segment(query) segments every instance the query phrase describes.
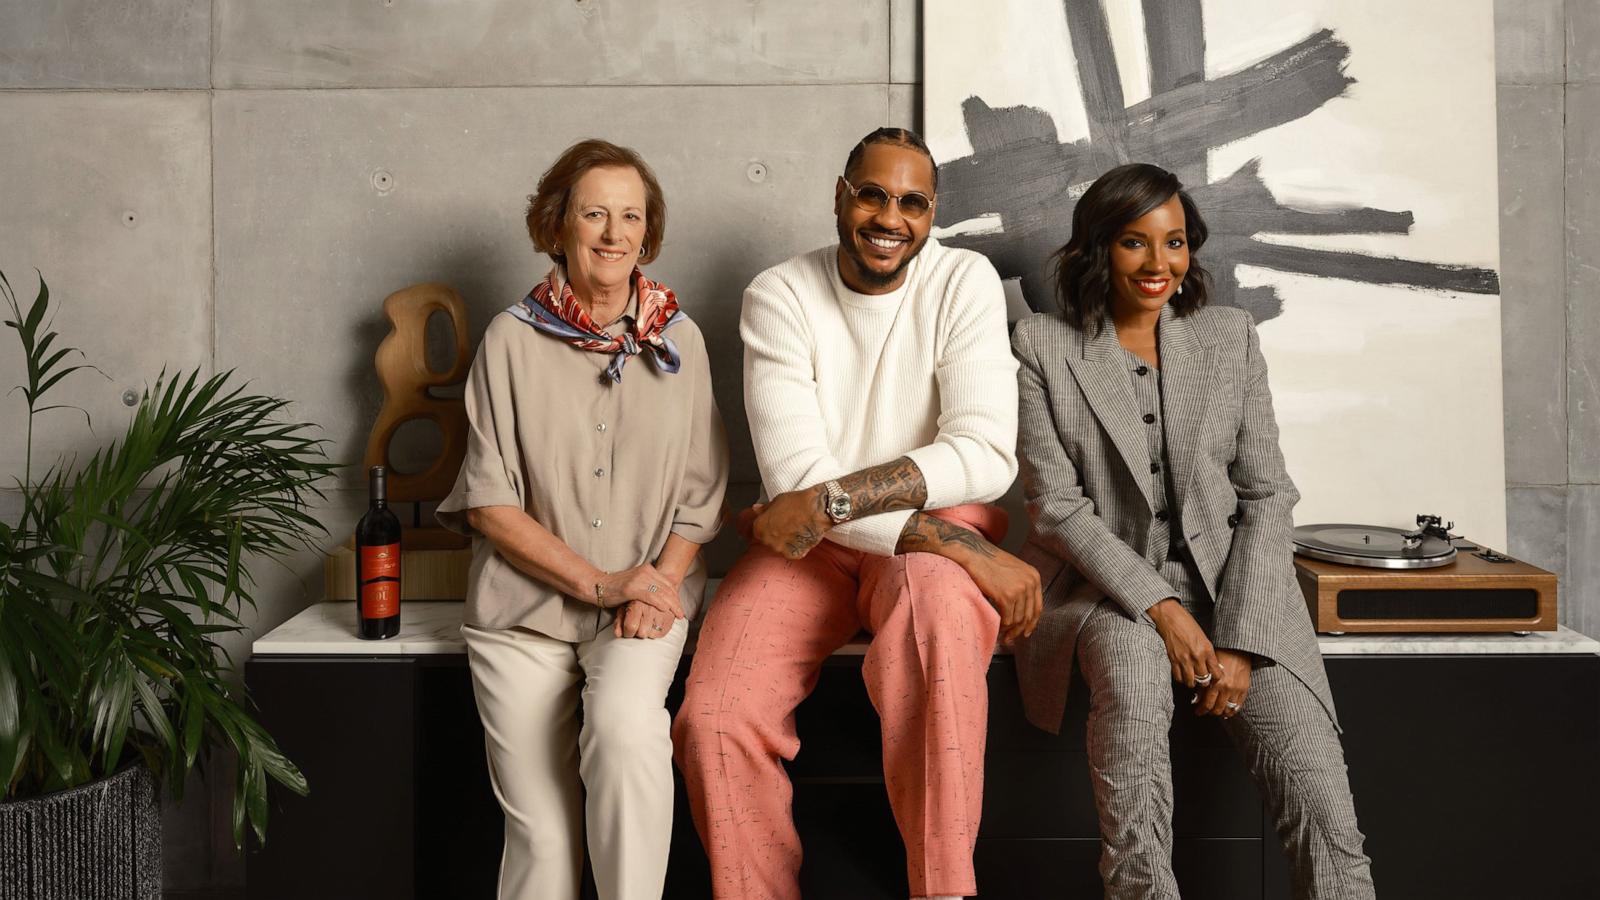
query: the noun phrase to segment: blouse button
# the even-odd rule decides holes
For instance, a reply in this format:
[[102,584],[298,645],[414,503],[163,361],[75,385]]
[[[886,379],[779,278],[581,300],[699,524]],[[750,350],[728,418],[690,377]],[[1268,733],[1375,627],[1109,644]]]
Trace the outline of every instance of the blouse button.
[[605,472],[604,468],[596,468],[593,473],[595,477],[599,478],[604,476]]
[[606,424],[602,422],[602,423],[597,424],[596,428],[597,432],[605,432],[607,428]]
[[1148,374],[1149,369],[1147,366],[1141,365],[1135,369],[1136,374],[1140,376],[1144,376]]
[[1150,464],[1150,472],[1153,474],[1159,473],[1161,468],[1159,463],[1154,463],[1154,462]]
[[597,529],[601,528],[602,524],[603,524],[601,519],[595,518],[597,519],[592,520],[591,524],[593,528]]
[[1160,510],[1155,513],[1155,518],[1161,522],[1166,522],[1169,518],[1169,513],[1165,510]]
[[1155,415],[1150,413],[1145,413],[1142,418],[1143,422],[1147,424],[1153,424],[1156,420]]

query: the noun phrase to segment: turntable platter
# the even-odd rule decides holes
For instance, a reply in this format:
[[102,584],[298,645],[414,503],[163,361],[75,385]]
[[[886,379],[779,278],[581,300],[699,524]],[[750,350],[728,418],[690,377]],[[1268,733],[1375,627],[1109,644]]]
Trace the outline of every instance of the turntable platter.
[[1450,542],[1430,534],[1409,533],[1397,528],[1352,524],[1320,524],[1296,527],[1293,532],[1294,552],[1298,555],[1342,564],[1378,568],[1401,569],[1429,568],[1447,565],[1453,562],[1457,552]]

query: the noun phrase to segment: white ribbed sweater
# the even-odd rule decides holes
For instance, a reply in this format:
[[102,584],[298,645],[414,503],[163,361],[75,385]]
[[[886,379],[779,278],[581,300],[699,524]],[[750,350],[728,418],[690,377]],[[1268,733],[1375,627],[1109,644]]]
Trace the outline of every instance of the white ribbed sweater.
[[[930,509],[997,499],[1016,476],[1017,386],[1007,330],[1005,297],[996,271],[984,256],[929,240],[908,269],[903,287],[887,295],[861,295],[847,288],[839,277],[835,244],[794,258],[757,275],[744,294],[740,331],[744,346],[745,405],[766,497],[806,487],[903,456],[910,456],[924,475]],[[867,517],[830,530],[828,538],[850,548],[881,555],[892,555],[910,511],[899,511]]]

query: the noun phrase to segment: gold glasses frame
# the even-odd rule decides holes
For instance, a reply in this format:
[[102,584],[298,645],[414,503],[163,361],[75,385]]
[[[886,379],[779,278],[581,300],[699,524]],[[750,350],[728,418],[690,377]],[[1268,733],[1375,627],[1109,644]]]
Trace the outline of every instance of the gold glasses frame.
[[[893,202],[903,218],[914,220],[918,220],[929,214],[933,209],[936,199],[918,191],[912,191],[897,195],[890,193],[880,186],[870,184],[857,188],[843,174],[839,176],[856,206],[866,212],[877,213]],[[885,197],[882,203],[874,203],[861,197],[861,192],[874,189]],[[919,212],[915,208],[915,203],[908,209],[904,201],[909,198],[919,198],[925,206]]]

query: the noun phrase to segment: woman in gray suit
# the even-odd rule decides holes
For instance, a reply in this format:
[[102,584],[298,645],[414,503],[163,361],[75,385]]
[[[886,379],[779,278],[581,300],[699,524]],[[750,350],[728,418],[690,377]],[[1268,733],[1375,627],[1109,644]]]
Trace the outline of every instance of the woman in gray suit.
[[1020,682],[1029,719],[1051,733],[1059,730],[1074,662],[1090,694],[1088,753],[1102,835],[1101,873],[1108,898],[1177,898],[1171,867],[1172,790],[1168,743],[1176,682],[1186,687],[1195,713],[1220,717],[1268,802],[1291,865],[1296,898],[1370,898],[1374,893],[1347,779],[1332,698],[1312,628],[1298,591],[1291,562],[1291,511],[1299,496],[1284,467],[1263,358],[1250,315],[1236,308],[1206,307],[1208,275],[1195,258],[1208,233],[1199,212],[1175,176],[1153,165],[1120,166],[1098,179],[1077,203],[1070,240],[1056,255],[1060,313],[1033,315],[1016,326],[1013,348],[1020,361],[1020,457],[1031,529],[1023,557],[1038,567],[1046,587],[1044,613],[1034,634],[1017,649]]

